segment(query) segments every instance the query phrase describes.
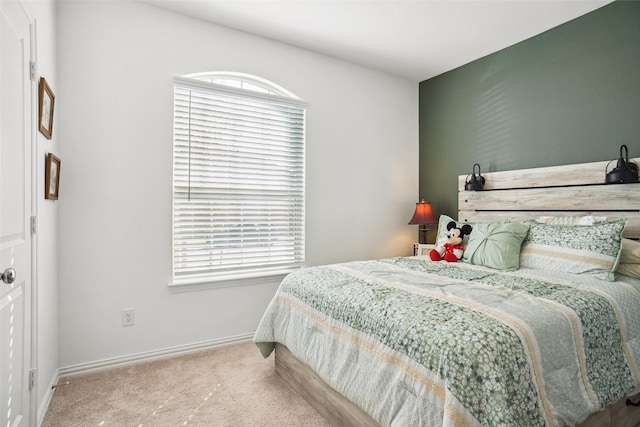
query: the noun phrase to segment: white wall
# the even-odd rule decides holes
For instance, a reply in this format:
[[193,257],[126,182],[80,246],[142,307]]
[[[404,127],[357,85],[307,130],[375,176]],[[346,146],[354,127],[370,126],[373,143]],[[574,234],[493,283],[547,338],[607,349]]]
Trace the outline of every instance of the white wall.
[[[39,419],[43,418],[51,392],[51,384],[56,378],[59,365],[58,352],[58,289],[57,228],[58,206],[56,202],[44,199],[45,154],[51,152],[58,154],[59,145],[58,130],[59,123],[56,116],[57,104],[55,104],[52,140],[48,140],[40,133],[36,131],[36,210],[38,225],[36,240],[36,292],[34,292],[37,321],[36,347],[37,391],[36,395]],[[27,11],[36,26],[37,78],[41,76],[46,78],[55,95],[58,89],[56,39],[56,8],[54,0],[22,1]]]
[[[418,197],[418,87],[417,83],[307,51],[189,18],[142,3],[122,2],[58,1],[58,85],[56,109],[62,167],[59,208],[60,304],[60,364],[64,367],[203,342],[212,342],[253,332],[278,283],[171,294],[167,286],[171,279],[172,78],[176,75],[219,70],[243,72],[264,77],[289,90],[309,103],[307,134],[307,264],[312,265],[332,262],[410,254],[417,229],[407,225]],[[136,326],[121,327],[120,310],[130,307],[136,310]]]

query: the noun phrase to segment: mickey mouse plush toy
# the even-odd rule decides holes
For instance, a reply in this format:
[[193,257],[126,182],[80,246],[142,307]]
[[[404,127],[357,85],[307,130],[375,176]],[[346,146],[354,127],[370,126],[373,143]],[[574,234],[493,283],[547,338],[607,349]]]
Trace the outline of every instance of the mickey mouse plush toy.
[[431,250],[429,254],[432,261],[437,261],[444,260],[448,262],[456,262],[463,257],[462,256],[464,248],[462,244],[464,235],[471,234],[472,228],[469,224],[465,224],[461,227],[457,226],[456,222],[452,221],[447,224],[448,233],[446,241],[444,240],[438,243],[435,249]]

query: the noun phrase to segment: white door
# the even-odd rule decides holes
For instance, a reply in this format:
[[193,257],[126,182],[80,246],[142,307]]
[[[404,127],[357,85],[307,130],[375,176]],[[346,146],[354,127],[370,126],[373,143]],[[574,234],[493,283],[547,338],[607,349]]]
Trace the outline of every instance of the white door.
[[30,227],[31,205],[31,157],[32,137],[30,61],[31,43],[29,20],[19,2],[11,0],[0,0],[1,19],[0,24],[0,202],[0,350],[0,427],[30,426],[35,420],[30,420],[30,406],[29,373],[31,366],[31,237]]

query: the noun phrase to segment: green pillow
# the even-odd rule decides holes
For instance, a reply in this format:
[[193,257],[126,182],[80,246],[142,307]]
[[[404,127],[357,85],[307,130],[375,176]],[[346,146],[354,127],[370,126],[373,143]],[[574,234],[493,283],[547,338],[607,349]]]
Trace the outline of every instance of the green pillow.
[[514,270],[519,268],[520,250],[523,241],[527,235],[529,228],[528,226],[520,223],[496,222],[484,222],[475,224],[469,237],[469,241],[463,253],[463,260],[475,265],[479,265],[502,270]]

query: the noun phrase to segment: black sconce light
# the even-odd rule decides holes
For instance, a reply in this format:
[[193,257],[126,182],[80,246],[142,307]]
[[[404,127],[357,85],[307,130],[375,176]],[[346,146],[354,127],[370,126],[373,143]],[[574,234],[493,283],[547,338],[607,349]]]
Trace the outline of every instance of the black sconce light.
[[[481,176],[480,164],[475,163],[473,167],[472,172],[467,178],[465,184],[465,191],[475,191],[482,190],[485,183],[485,178]],[[476,176],[475,170],[477,166],[478,173]]]
[[[616,167],[612,171],[607,172],[609,165],[613,160],[608,163],[605,169],[606,174],[605,177],[605,183],[609,184],[616,183],[639,183],[638,174],[638,165],[628,159],[628,150],[626,145],[622,145],[620,148],[620,157],[617,161]],[[624,150],[624,158],[623,155],[623,148]]]

